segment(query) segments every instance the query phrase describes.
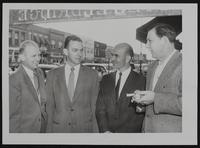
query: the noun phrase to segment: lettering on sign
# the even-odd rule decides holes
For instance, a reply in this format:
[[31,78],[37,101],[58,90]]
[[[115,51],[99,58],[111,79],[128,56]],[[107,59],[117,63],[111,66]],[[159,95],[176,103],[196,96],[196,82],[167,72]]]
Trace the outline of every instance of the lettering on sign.
[[139,10],[133,10],[107,9],[11,9],[10,12],[10,24],[15,24],[36,23],[48,22],[57,21],[66,21],[87,20],[108,19],[122,18],[139,17],[147,17],[173,15],[181,15],[181,10],[145,10],[137,9]]

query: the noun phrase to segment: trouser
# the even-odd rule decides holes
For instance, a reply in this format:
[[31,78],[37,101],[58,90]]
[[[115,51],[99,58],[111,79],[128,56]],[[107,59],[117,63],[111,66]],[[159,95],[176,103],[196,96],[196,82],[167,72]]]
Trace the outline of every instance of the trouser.
[[40,133],[46,133],[47,123],[47,116],[46,111],[44,115],[44,112],[41,116],[41,126]]

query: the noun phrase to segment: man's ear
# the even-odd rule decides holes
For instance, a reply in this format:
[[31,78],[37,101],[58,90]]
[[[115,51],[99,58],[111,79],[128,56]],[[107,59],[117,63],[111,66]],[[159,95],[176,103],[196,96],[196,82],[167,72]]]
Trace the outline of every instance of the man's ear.
[[21,60],[21,62],[25,61],[25,57],[24,54],[19,54],[18,58],[20,62]]
[[68,55],[68,49],[64,48],[63,51],[64,55]]
[[163,36],[162,39],[165,43],[169,43],[169,39],[165,36]]
[[130,55],[126,55],[126,63],[129,63],[131,60],[131,56]]

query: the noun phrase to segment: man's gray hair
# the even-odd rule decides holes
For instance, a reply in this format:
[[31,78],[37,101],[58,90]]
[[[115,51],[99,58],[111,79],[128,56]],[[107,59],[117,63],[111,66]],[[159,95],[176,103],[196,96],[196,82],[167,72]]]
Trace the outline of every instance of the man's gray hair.
[[19,54],[22,54],[27,46],[30,45],[31,45],[39,49],[39,47],[37,43],[32,40],[27,40],[23,41],[20,45],[19,50]]

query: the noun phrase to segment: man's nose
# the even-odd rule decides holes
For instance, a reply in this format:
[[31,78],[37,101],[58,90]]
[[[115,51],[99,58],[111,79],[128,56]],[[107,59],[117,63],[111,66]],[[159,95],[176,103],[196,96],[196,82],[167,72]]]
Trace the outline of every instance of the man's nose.
[[83,51],[79,50],[78,55],[81,56],[83,55]]

